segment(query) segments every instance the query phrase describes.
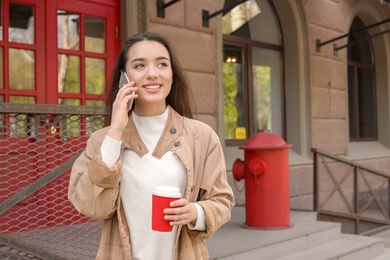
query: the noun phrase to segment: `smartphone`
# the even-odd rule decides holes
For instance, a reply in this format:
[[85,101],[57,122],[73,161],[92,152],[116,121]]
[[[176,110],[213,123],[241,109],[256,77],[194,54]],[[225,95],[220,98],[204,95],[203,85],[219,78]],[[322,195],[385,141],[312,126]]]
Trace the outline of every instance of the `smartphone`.
[[[130,80],[126,73],[126,72],[121,70],[121,73],[119,81],[119,86],[117,87],[121,88],[126,84],[130,83]],[[128,104],[129,111],[130,109],[131,111],[133,104],[133,99],[131,99]],[[132,94],[135,94],[135,92],[132,92]]]

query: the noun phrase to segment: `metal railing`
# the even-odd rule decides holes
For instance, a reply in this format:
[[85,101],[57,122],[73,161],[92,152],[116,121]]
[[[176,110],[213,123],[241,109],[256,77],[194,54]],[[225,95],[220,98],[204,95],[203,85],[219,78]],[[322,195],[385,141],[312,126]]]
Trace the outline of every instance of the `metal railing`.
[[104,107],[91,107],[51,105],[35,105],[0,103],[0,259],[95,259],[96,254],[100,239],[101,227],[101,222],[91,220],[77,212],[67,199],[67,193],[70,169],[75,159],[85,147],[87,139],[91,133],[105,126],[108,118],[108,109]]
[[389,184],[390,174],[382,172],[360,164],[326,152],[317,149],[313,149],[314,157],[314,189],[313,196],[314,208],[318,213],[318,219],[323,221],[340,222],[342,233],[359,234],[374,234],[376,230],[380,230],[386,228],[390,225],[390,186]]

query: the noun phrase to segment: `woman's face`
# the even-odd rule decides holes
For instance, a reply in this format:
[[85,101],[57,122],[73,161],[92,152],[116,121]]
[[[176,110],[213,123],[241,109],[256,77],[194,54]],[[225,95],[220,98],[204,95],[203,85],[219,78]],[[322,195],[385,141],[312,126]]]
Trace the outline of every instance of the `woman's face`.
[[173,79],[170,57],[167,49],[161,44],[155,41],[141,41],[136,43],[129,49],[126,66],[126,71],[131,81],[135,81],[135,84],[138,88],[138,99],[135,100],[136,104],[135,109],[136,114],[145,116],[161,114],[165,110],[166,104],[165,100],[171,90]]

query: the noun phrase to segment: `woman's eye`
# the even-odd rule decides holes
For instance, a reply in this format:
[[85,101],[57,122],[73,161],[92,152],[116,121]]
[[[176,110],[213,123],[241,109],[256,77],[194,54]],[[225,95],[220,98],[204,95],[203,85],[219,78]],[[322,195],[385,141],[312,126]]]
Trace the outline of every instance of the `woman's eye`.
[[143,67],[143,64],[136,64],[135,67],[136,69],[139,68]]
[[160,67],[167,67],[168,65],[169,64],[162,62],[164,63],[161,63],[157,66]]

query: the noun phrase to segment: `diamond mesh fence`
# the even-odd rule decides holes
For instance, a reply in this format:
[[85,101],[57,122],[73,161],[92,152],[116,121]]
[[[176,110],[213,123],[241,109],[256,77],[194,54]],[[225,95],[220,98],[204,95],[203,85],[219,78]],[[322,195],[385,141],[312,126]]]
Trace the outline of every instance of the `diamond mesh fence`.
[[67,197],[70,169],[78,155],[85,147],[87,139],[91,133],[106,126],[108,112],[106,108],[54,106],[37,105],[21,106],[0,103],[0,259],[95,259],[96,254],[99,243],[102,223],[88,218],[78,213],[72,206]]

